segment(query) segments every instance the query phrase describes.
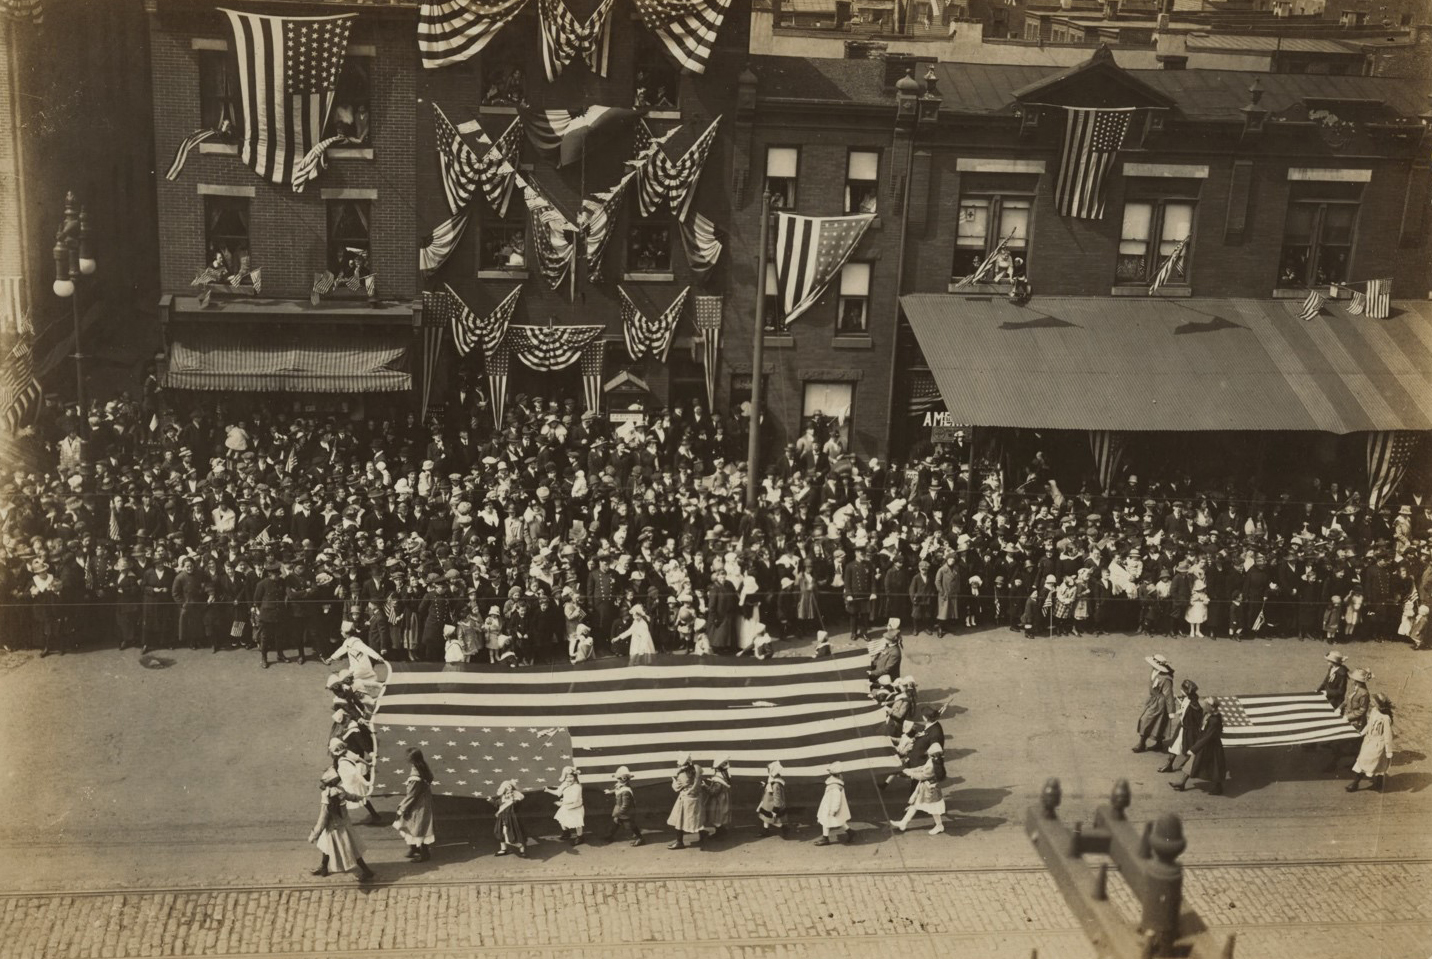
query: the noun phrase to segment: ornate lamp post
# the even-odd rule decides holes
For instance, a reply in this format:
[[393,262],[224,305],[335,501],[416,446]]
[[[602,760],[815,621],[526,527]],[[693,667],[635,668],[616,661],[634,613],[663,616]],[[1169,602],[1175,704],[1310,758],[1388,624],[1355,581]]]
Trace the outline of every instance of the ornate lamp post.
[[66,193],[63,222],[58,229],[53,250],[56,270],[53,291],[58,297],[71,299],[74,330],[75,349],[74,358],[76,381],[76,396],[81,418],[87,414],[84,384],[80,313],[75,281],[76,277],[92,275],[97,267],[90,244],[90,231],[85,209],[81,206],[77,208],[73,191]]

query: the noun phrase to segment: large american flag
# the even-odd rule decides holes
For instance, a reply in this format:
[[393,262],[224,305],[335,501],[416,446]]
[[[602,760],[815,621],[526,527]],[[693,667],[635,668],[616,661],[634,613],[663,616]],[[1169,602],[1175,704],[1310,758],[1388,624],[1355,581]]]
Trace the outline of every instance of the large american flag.
[[1392,278],[1367,280],[1365,293],[1354,290],[1347,311],[1353,315],[1365,315],[1370,318],[1379,319],[1386,319],[1390,312],[1390,300],[1392,284]]
[[875,217],[869,213],[829,217],[809,217],[778,211],[776,218],[775,264],[780,306],[785,324],[792,322],[816,302],[832,278],[841,268]]
[[1056,187],[1056,204],[1061,215],[1079,218],[1102,219],[1105,203],[1104,186],[1111,171],[1128,126],[1131,110],[1123,108],[1116,109],[1068,107],[1066,127],[1061,154],[1061,162]]
[[1335,710],[1322,693],[1301,694],[1267,694],[1215,697],[1216,707],[1224,722],[1222,742],[1225,747],[1240,746],[1277,746],[1360,738],[1360,733]]
[[431,69],[465,61],[478,53],[526,4],[529,0],[494,0],[490,3],[479,0],[441,0],[422,3],[419,12],[418,41],[423,67]]
[[40,399],[42,392],[40,385],[34,376],[33,352],[29,336],[25,336],[16,341],[6,358],[3,371],[0,371],[0,416],[11,431],[17,430],[33,403]]
[[336,81],[343,64],[354,14],[323,17],[283,17],[244,13],[225,9],[233,35],[233,50],[237,60],[244,136],[240,154],[245,164],[267,180],[299,189],[318,169],[311,152],[317,147],[332,105]]
[[460,133],[437,104],[433,103],[436,142],[444,190],[451,213],[456,214],[466,207],[481,184],[481,161],[479,156],[462,138]]
[[695,298],[693,324],[701,335],[703,346],[703,367],[708,407],[714,410],[716,398],[716,379],[723,314],[724,297],[720,295],[700,295]]
[[[884,709],[868,699],[867,657],[861,650],[821,659],[721,660],[660,656],[652,666],[630,667],[618,658],[578,666],[514,670],[484,665],[394,664],[374,718],[377,752],[375,789],[401,790],[407,746],[423,748],[436,776],[436,793],[489,795],[492,781],[540,782],[572,757],[584,783],[608,783],[618,766],[626,765],[636,780],[663,780],[671,775],[677,754],[685,752],[707,765],[719,754],[729,755],[735,775],[760,776],[772,759],[781,761],[788,777],[824,777],[827,765],[838,760],[845,770],[893,770],[899,767],[884,728]],[[570,737],[571,751],[566,753],[561,730]]]
[[672,56],[685,68],[696,74],[704,72],[718,33],[731,0],[635,0],[636,8],[644,23],[663,43]]
[[574,57],[580,56],[586,61],[593,72],[603,77],[607,75],[610,50],[612,0],[603,0],[584,24],[579,22],[566,7],[564,0],[538,0],[542,57],[547,78],[552,83]]
[[1368,507],[1374,510],[1384,505],[1401,482],[1406,472],[1407,466],[1421,439],[1419,431],[1403,430],[1371,432],[1367,439]]

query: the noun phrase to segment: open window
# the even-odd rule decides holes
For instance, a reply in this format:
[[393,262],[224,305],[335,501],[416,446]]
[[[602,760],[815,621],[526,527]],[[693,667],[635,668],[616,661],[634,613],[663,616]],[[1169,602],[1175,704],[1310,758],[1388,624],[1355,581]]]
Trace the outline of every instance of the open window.
[[667,53],[663,44],[649,31],[638,31],[635,48],[636,62],[633,102],[634,109],[659,116],[665,114],[675,116],[679,113],[680,70]]
[[835,334],[839,336],[865,335],[869,332],[868,317],[871,271],[871,263],[847,263],[841,268]]
[[487,273],[499,274],[526,273],[526,223],[522,219],[485,221],[480,229],[478,270],[480,274]]
[[878,176],[880,153],[873,151],[851,151],[848,155],[845,191],[845,213],[875,213],[878,193]]
[[226,50],[199,50],[198,55],[201,121],[204,128],[223,131],[210,142],[235,143],[241,138],[242,130],[238,101],[238,80],[236,63]]
[[661,214],[650,218],[635,217],[628,228],[627,241],[626,272],[630,274],[670,274],[672,267],[672,241],[671,218],[667,215]]
[[226,196],[204,196],[205,235],[207,266],[222,271],[226,278],[237,273],[246,273],[250,266],[249,223],[250,199],[246,197]]
[[525,74],[522,66],[509,57],[494,56],[491,63],[487,64],[488,57],[484,55],[484,64],[480,105],[486,107],[518,108],[527,104],[525,93]]
[[340,281],[371,275],[371,200],[328,200],[328,267]]
[[1286,217],[1279,266],[1278,287],[1300,288],[1346,282],[1361,194],[1361,184],[1334,182],[1294,183]]
[[[1015,258],[1027,260],[1030,213],[1032,205],[1032,195],[991,193],[962,195],[960,199],[952,277],[958,279],[974,274],[990,255],[1003,246],[1011,261],[1011,269],[1018,266],[1012,262]],[[1004,271],[998,266],[986,279],[990,281]]]
[[[1116,267],[1116,283],[1123,285],[1147,286],[1184,239],[1190,237],[1193,229],[1194,203],[1185,199],[1128,200],[1125,204]],[[1192,250],[1192,242],[1175,265],[1165,285],[1183,286],[1188,284],[1188,268]]]
[[366,146],[371,144],[371,57],[347,57],[340,71],[335,85],[333,103],[324,133],[325,137],[344,136],[355,146]]
[[795,147],[768,147],[766,155],[766,167],[765,188],[771,195],[771,208],[791,210],[795,208],[797,200],[797,182],[799,158],[799,150]]

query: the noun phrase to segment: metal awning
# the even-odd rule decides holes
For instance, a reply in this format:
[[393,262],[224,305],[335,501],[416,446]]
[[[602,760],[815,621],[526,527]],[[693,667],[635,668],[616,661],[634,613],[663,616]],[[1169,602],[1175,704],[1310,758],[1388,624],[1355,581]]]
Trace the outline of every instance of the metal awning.
[[1389,320],[1348,315],[1345,302],[1327,304],[1318,318],[1305,322],[1297,317],[1301,300],[1090,298],[1036,298],[1021,308],[1001,298],[911,293],[900,300],[948,410],[959,423],[1030,428],[1193,431],[1206,430],[1313,430],[1334,432],[1432,429],[1432,303],[1397,300]]
[[373,330],[345,330],[341,336],[331,331],[283,330],[256,337],[253,333],[200,328],[175,332],[170,343],[168,367],[162,385],[171,389],[227,391],[276,391],[342,393],[404,391],[412,388],[411,374],[403,369],[411,338],[410,334]]

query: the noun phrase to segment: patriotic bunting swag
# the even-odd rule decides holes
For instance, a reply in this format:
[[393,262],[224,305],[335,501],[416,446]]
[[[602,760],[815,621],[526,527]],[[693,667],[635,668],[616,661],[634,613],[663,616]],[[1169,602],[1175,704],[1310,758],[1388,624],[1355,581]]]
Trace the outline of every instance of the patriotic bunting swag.
[[520,121],[514,118],[495,143],[480,128],[478,132],[479,142],[488,147],[479,159],[478,168],[479,183],[485,198],[494,211],[500,216],[505,217],[515,181],[520,144],[521,126]]
[[683,289],[668,308],[654,321],[643,314],[623,288],[619,286],[618,290],[621,300],[621,313],[624,338],[629,355],[636,361],[649,354],[665,363],[690,287]]
[[722,23],[730,4],[730,0],[635,0],[636,8],[644,23],[662,42],[673,57],[685,68],[696,74],[704,72]]
[[494,353],[505,337],[520,295],[521,286],[515,287],[486,318],[480,317],[472,311],[450,287],[445,286],[445,292],[451,303],[451,323],[454,341],[460,356],[466,356],[474,346],[481,345],[484,357]]
[[636,172],[628,173],[612,190],[596,192],[592,197],[583,200],[583,210],[579,221],[584,237],[585,256],[587,260],[588,278],[593,284],[601,281],[603,257],[612,233],[612,227],[628,186]]
[[1126,451],[1125,438],[1118,432],[1106,430],[1091,430],[1089,436],[1091,450],[1097,471],[1101,490],[1106,491],[1111,490]]
[[708,409],[716,409],[716,378],[723,310],[723,297],[719,295],[698,295],[694,302],[694,325],[700,334],[703,346],[703,363]]
[[601,407],[603,379],[603,365],[605,349],[603,341],[598,337],[584,347],[581,354],[580,363],[585,404],[587,409],[593,412],[599,412]]
[[585,60],[593,72],[603,77],[607,76],[610,47],[610,16],[615,0],[604,0],[590,16],[585,24],[579,23],[567,8],[563,0],[538,0],[541,45],[544,67],[548,81],[552,83],[572,60],[579,56]]
[[715,224],[704,215],[697,213],[680,223],[680,233],[684,250],[690,267],[699,279],[704,279],[714,267],[723,250],[723,243],[717,239]]
[[495,0],[489,3],[478,0],[443,0],[422,3],[419,12],[418,41],[423,67],[432,69],[465,61],[481,51],[497,32],[522,10],[529,0]]
[[540,371],[552,371],[564,369],[577,361],[588,344],[600,338],[605,327],[597,325],[536,327],[537,326],[509,326],[509,334],[507,339],[518,356],[528,367]]
[[1367,446],[1368,492],[1367,502],[1369,510],[1377,510],[1388,501],[1404,477],[1408,463],[1419,445],[1421,434],[1416,431],[1395,430],[1370,433],[1368,437]]
[[43,22],[44,6],[42,0],[0,0],[0,16],[11,20],[17,23],[27,23],[35,25]]
[[678,160],[674,162],[669,159],[662,145],[674,130],[659,139],[651,139],[633,164],[638,170],[638,195],[642,216],[649,216],[663,204],[667,204],[681,221],[686,219],[697,183],[713,143],[717,126],[721,119],[719,115]]
[[633,146],[634,159],[627,161],[629,166],[633,167],[637,177],[638,198],[642,215],[649,216],[660,204],[663,198],[660,188],[660,180],[655,171],[656,164],[670,164],[662,147],[682,128],[678,125],[658,137],[653,135],[644,118],[638,121]]
[[832,217],[810,217],[778,212],[776,218],[775,266],[780,306],[785,326],[790,324],[817,301],[831,280],[840,270],[874,218],[874,213]]
[[438,226],[420,249],[419,262],[420,269],[425,273],[432,273],[444,264],[457,245],[465,229],[467,218],[467,212],[459,212]]
[[1132,111],[1128,109],[1079,108],[1069,107],[1055,194],[1057,208],[1062,216],[1099,220],[1103,217],[1105,204],[1104,187],[1123,141]]
[[300,191],[322,166],[324,149],[340,138],[320,139],[331,109],[337,78],[345,57],[353,15],[318,17],[280,17],[225,10],[231,30],[231,48],[237,61],[244,138],[239,153],[244,163],[265,179]]
[[476,152],[469,147],[438,105],[434,103],[435,138],[437,145],[442,181],[450,212],[457,214],[467,206],[480,184],[480,159]]
[[524,199],[532,219],[532,233],[537,250],[540,272],[554,291],[563,281],[572,267],[576,249],[574,239],[576,228],[547,200],[528,181],[520,181],[524,191]]

